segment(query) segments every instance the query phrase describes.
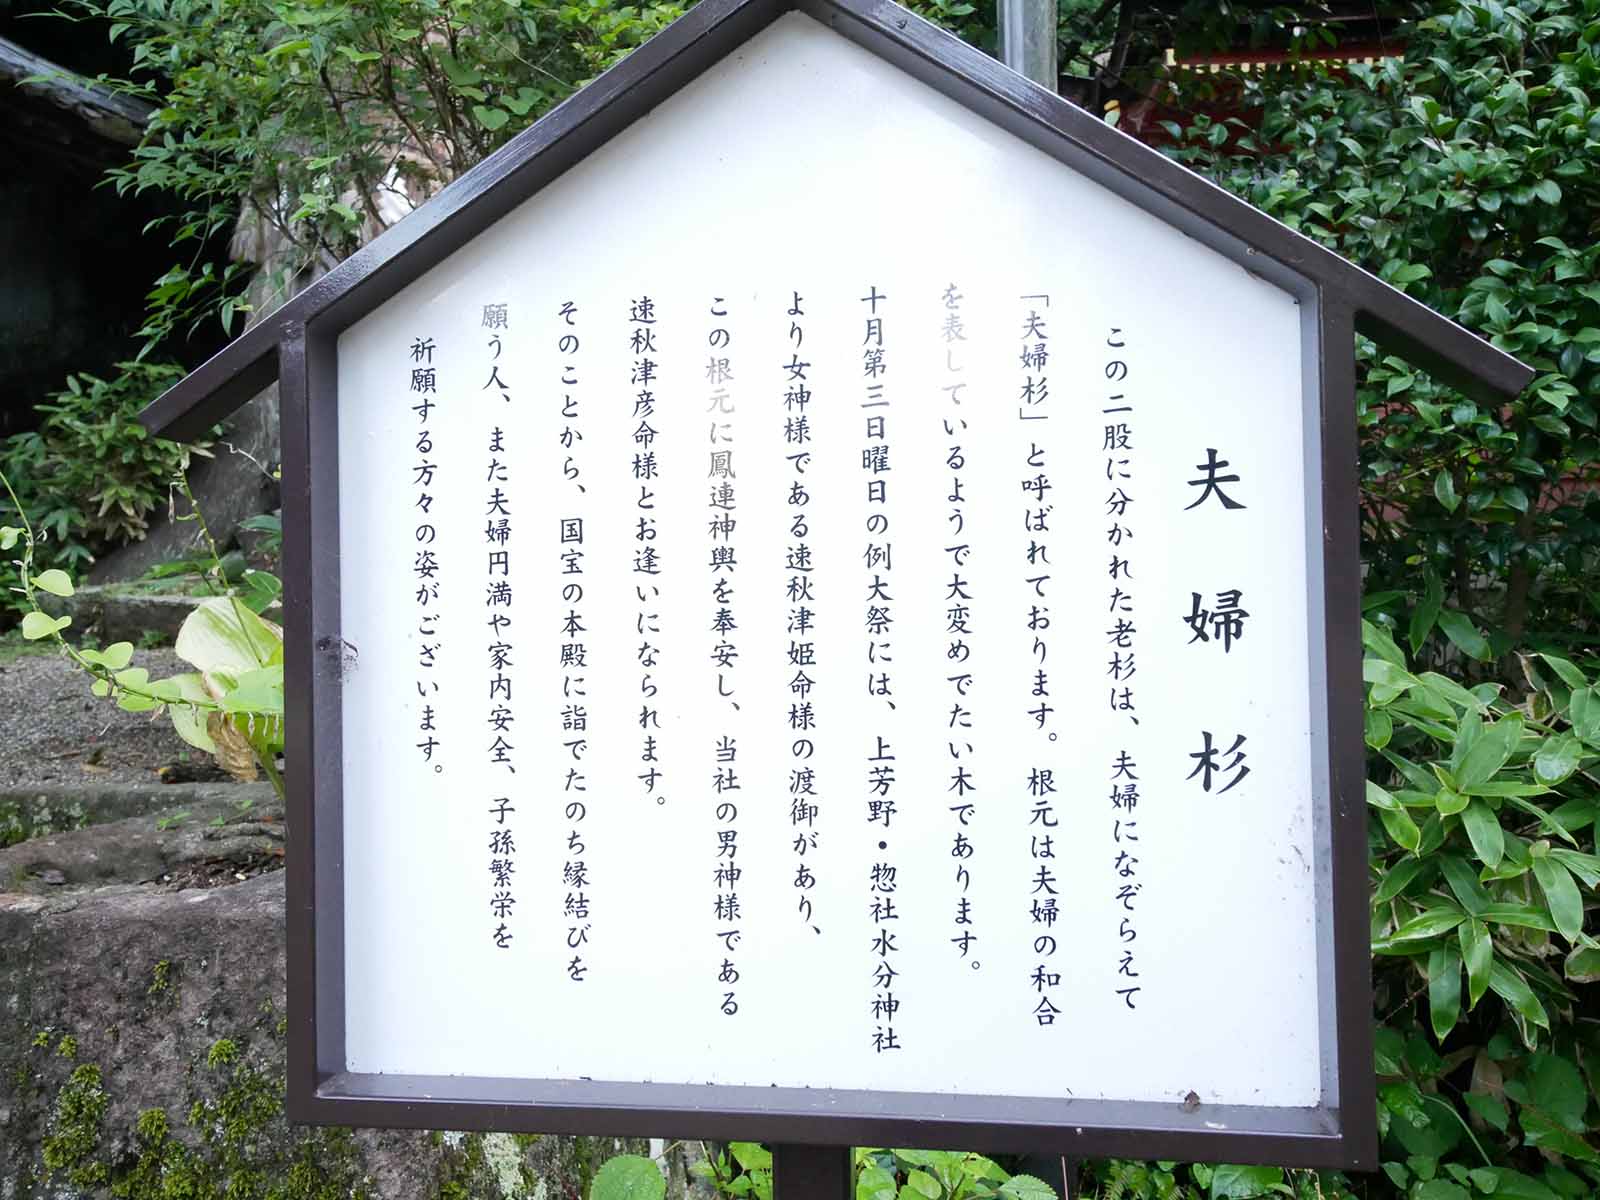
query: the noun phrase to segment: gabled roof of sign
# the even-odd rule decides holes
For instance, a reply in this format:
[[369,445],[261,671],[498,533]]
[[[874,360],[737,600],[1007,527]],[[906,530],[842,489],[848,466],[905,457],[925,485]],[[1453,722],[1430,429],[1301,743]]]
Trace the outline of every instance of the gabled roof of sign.
[[1030,81],[889,0],[703,0],[696,7],[361,250],[272,313],[149,405],[139,419],[153,431],[178,439],[196,438],[277,378],[279,344],[301,337],[308,323],[334,332],[358,320],[787,12],[798,10],[1086,176],[1251,269],[1276,280],[1299,277],[1318,289],[1324,311],[1337,306],[1354,315],[1355,328],[1457,388],[1482,396],[1513,396],[1531,381],[1533,371],[1467,330],[1159,153]]

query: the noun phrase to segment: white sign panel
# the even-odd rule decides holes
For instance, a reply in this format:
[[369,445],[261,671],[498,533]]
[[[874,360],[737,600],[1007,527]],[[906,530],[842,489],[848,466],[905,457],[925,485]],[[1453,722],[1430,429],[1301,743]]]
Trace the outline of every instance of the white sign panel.
[[1312,1108],[1323,1102],[1325,1048],[1319,1044],[1316,774],[1322,634],[1306,496],[1319,490],[1303,418],[1302,314],[1295,299],[803,16],[791,13],[341,335],[338,350],[342,630],[354,662],[343,683],[346,1058],[350,1072],[759,1085]]

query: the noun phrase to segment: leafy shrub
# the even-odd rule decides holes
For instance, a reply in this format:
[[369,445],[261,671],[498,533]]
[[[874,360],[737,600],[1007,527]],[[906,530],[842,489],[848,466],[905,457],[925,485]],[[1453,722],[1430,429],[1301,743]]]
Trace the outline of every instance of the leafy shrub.
[[[309,271],[326,269],[373,237],[682,12],[678,4],[534,0],[385,0],[308,6],[287,0],[68,0],[66,10],[74,19],[96,21],[133,47],[133,79],[103,81],[158,108],[131,163],[110,172],[119,191],[161,190],[178,199],[181,211],[166,224],[180,260],[154,284],[143,331],[147,347],[217,316],[228,330],[237,312],[286,299]],[[238,249],[267,275],[247,296],[251,265],[210,261],[200,248],[231,230]]]
[[185,445],[152,436],[136,419],[138,411],[184,374],[183,368],[166,363],[130,362],[118,364],[118,375],[108,380],[85,374],[67,376],[66,388],[36,408],[44,416],[39,429],[15,435],[0,444],[0,470],[11,480],[38,536],[37,565],[82,570],[107,548],[145,537],[151,512],[166,504],[170,480],[186,471],[192,454],[208,455],[208,443]]
[[[1307,67],[1235,80],[1245,113],[1223,124],[1201,116],[1167,126],[1180,158],[1264,210],[1463,323],[1539,370],[1535,383],[1514,402],[1477,401],[1443,387],[1364,342],[1358,416],[1362,433],[1364,555],[1370,592],[1394,612],[1444,599],[1458,617],[1425,652],[1434,664],[1458,655],[1498,663],[1509,682],[1509,651],[1531,639],[1546,649],[1593,645],[1600,625],[1600,493],[1600,243],[1594,225],[1600,190],[1600,0],[1449,0],[1419,7],[1427,15],[1407,28],[1405,56],[1335,72]],[[1183,109],[1207,82],[1173,87],[1172,103]]]

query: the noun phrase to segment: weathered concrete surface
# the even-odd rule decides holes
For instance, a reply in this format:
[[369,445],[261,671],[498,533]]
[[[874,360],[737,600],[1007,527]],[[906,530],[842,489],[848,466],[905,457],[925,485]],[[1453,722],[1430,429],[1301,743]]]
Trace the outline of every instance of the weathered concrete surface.
[[[189,865],[234,863],[254,869],[284,856],[283,808],[275,798],[243,810],[231,795],[197,799],[181,808],[169,805],[161,816],[142,815],[22,842],[0,852],[0,892],[45,894],[118,882],[156,883]],[[226,878],[226,868],[215,872]]]
[[155,818],[182,810],[214,812],[253,808],[275,800],[271,785],[261,782],[255,784],[93,785],[0,789],[0,849],[25,840],[139,816]]
[[[0,894],[0,1200],[59,1200],[116,1193],[138,1200],[168,1196],[267,1195],[259,1186],[229,1188],[253,1177],[287,1200],[363,1195],[375,1198],[581,1200],[599,1163],[621,1150],[646,1151],[646,1144],[600,1139],[361,1131],[346,1135],[290,1127],[281,1117],[285,951],[283,873],[275,872],[233,886],[180,892],[124,883],[75,894]],[[180,1178],[189,1190],[160,1191]]]
[[76,638],[92,632],[103,645],[124,641],[140,645],[148,633],[159,635],[162,641],[169,644],[175,641],[182,624],[204,597],[161,595],[132,592],[118,586],[91,586],[79,587],[71,597],[60,597],[41,592],[37,597],[41,608],[53,616],[68,615],[72,617],[71,631]]

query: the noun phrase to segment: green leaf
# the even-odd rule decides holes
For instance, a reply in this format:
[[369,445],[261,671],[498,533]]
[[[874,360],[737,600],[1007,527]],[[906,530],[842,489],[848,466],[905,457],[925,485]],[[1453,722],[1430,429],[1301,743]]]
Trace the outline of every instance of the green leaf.
[[281,662],[282,636],[235,597],[213,597],[203,602],[185,620],[176,639],[175,650],[180,657],[205,673],[227,672],[236,674],[266,666],[275,659]]
[[1578,1134],[1541,1110],[1524,1107],[1518,1114],[1528,1146],[1591,1163],[1600,1163],[1600,1155]]
[[1455,772],[1457,786],[1464,789],[1475,787],[1490,780],[1506,762],[1522,737],[1524,724],[1520,713],[1512,713],[1485,728],[1480,736],[1463,757],[1459,769]]
[[1566,867],[1546,856],[1533,858],[1532,869],[1546,900],[1551,916],[1558,930],[1569,943],[1575,941],[1583,926],[1583,901],[1576,883]]
[[0,526],[0,551],[7,551],[13,549],[24,531],[20,528],[8,526]]
[[1454,513],[1460,502],[1456,492],[1453,478],[1449,471],[1439,471],[1435,477],[1434,484],[1434,494],[1439,503],[1450,513]]
[[907,1191],[914,1192],[930,1200],[938,1200],[944,1191],[939,1183],[932,1175],[920,1170],[913,1170],[907,1173]]
[[1569,700],[1568,715],[1574,734],[1589,745],[1600,745],[1600,693],[1593,686],[1573,691]]
[[1481,799],[1474,799],[1461,814],[1461,820],[1476,854],[1490,868],[1498,867],[1504,854],[1504,833],[1496,814]]
[[37,609],[24,614],[21,624],[21,633],[26,640],[38,640],[55,634],[70,624],[70,616],[53,618]]
[[1390,838],[1405,850],[1415,852],[1421,844],[1421,831],[1411,817],[1401,807],[1394,810],[1380,810],[1380,819]]
[[474,105],[471,111],[480,124],[490,131],[496,131],[506,125],[510,118],[510,114],[500,108],[493,108],[483,105]]
[[1556,1054],[1544,1053],[1534,1056],[1526,1079],[1530,1102],[1569,1128],[1582,1131],[1584,1125],[1584,1114],[1589,1103],[1588,1090],[1579,1069],[1570,1061]]
[[1373,903],[1377,905],[1386,903],[1404,891],[1417,875],[1427,864],[1417,858],[1409,858],[1400,861],[1384,874],[1374,894]]
[[894,1174],[881,1166],[870,1165],[863,1168],[857,1176],[856,1196],[857,1200],[893,1200],[898,1190]]
[[1552,205],[1560,205],[1562,197],[1561,187],[1554,180],[1546,178],[1535,184],[1533,190],[1535,195],[1546,203]]
[[1434,1179],[1421,1184],[1419,1188],[1412,1195],[1412,1200],[1472,1200],[1471,1193],[1466,1189],[1448,1180]]
[[1474,1008],[1488,987],[1493,957],[1493,945],[1487,925],[1481,920],[1474,918],[1463,923],[1458,929],[1458,938],[1468,981],[1468,1008]]
[[1441,611],[1437,619],[1439,626],[1451,642],[1463,653],[1480,661],[1488,661],[1492,656],[1489,644],[1478,629],[1466,615],[1452,610]]
[[62,597],[71,597],[74,593],[74,588],[71,580],[65,571],[58,569],[49,569],[32,579],[33,585],[47,592]]
[[772,1166],[772,1154],[767,1148],[759,1143],[749,1142],[732,1142],[728,1148],[735,1160],[744,1171],[770,1170]]
[[1210,1189],[1211,1200],[1247,1200],[1268,1195],[1278,1190],[1283,1185],[1283,1170],[1277,1167],[1222,1164],[1214,1168]]
[[652,1160],[638,1155],[620,1155],[605,1162],[594,1176],[589,1200],[663,1200],[666,1189],[665,1178]]
[[1535,777],[1546,784],[1557,784],[1569,777],[1578,767],[1584,751],[1578,739],[1570,733],[1563,732],[1545,740],[1532,760]]
[[213,702],[199,673],[185,673],[159,681],[159,687],[163,695],[172,695],[175,699],[169,703],[167,714],[179,736],[190,745],[214,756],[218,749],[206,730],[208,711],[180,702],[184,700],[208,704]]
[[1000,1195],[1007,1197],[1011,1200],[1058,1200],[1053,1188],[1042,1180],[1025,1174],[1011,1176],[1000,1188]]
[[1466,914],[1456,907],[1448,905],[1437,905],[1402,923],[1387,940],[1394,942],[1429,939],[1450,932],[1466,919]]
[[1454,1027],[1460,1015],[1462,963],[1461,955],[1456,948],[1446,944],[1435,949],[1430,953],[1427,966],[1430,1018],[1431,1025],[1437,1039],[1442,1042]]
[[1490,987],[1530,1024],[1545,1029],[1549,1029],[1549,1019],[1543,1007],[1521,973],[1498,958],[1491,967]]
[[119,671],[127,667],[131,660],[133,652],[133,645],[128,642],[118,642],[107,647],[101,654],[101,660],[106,667],[113,671]]
[[1425,574],[1425,586],[1424,595],[1413,610],[1409,626],[1408,637],[1414,653],[1419,651],[1433,628],[1442,606],[1443,588],[1440,578],[1436,572],[1429,570]]
[[1587,681],[1583,673],[1568,660],[1551,654],[1542,653],[1538,656],[1546,662],[1569,688],[1583,688],[1587,686]]
[[1577,946],[1567,956],[1564,963],[1564,974],[1566,979],[1575,983],[1589,983],[1600,981],[1600,949]]

